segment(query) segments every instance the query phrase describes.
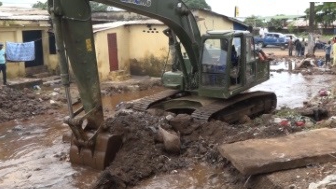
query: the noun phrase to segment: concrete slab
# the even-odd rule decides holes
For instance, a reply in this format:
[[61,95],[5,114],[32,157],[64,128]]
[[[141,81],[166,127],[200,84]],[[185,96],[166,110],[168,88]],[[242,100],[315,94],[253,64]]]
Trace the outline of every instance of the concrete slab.
[[41,86],[43,82],[42,83],[42,79],[28,78],[21,78],[19,79],[13,80],[9,80],[8,83],[8,87],[14,88],[16,89],[33,88],[33,86],[37,85]]
[[269,139],[253,139],[230,144],[224,144],[218,147],[222,156],[229,160],[242,174],[249,175],[253,175],[263,173],[268,173],[281,170],[296,168],[312,164],[334,161],[336,156],[336,129],[319,129],[308,131],[306,131],[281,137]]

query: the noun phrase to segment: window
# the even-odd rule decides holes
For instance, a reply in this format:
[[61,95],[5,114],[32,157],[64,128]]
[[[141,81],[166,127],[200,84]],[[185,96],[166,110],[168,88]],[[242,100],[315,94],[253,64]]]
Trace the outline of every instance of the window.
[[254,42],[252,37],[247,37],[246,40],[246,70],[245,74],[247,84],[248,83],[253,82],[256,74],[256,64],[254,52],[255,52],[254,46]]
[[253,51],[251,50],[254,50],[254,45],[251,37],[250,37],[246,39],[246,62],[251,62],[254,58],[253,54],[252,53]]
[[224,86],[225,80],[225,71],[227,63],[227,56],[228,46],[229,44],[227,39],[209,39],[205,41],[202,57],[202,83],[203,85],[212,86]]

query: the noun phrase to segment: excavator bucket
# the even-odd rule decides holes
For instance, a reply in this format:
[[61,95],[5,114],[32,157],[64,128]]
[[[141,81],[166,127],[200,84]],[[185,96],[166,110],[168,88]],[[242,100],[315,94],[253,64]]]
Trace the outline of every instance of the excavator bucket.
[[[91,167],[95,169],[102,170],[110,164],[113,160],[116,154],[120,148],[122,144],[122,135],[113,135],[106,132],[102,132],[98,134],[93,148],[84,147],[80,147],[76,144],[76,140],[74,136],[72,136],[70,151],[70,159],[71,163],[81,165],[85,165]],[[88,136],[92,136],[92,133],[87,133]]]

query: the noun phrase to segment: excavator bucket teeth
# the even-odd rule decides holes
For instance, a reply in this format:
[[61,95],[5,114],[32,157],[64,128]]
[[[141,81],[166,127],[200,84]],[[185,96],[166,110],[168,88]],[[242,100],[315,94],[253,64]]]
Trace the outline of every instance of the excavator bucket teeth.
[[79,148],[78,146],[74,144],[74,138],[72,141],[70,149],[70,159],[71,163],[75,164],[84,165],[91,167],[95,169],[102,170],[106,167],[112,162],[122,143],[122,136],[120,135],[114,135],[107,133],[103,132],[105,133],[99,133],[96,139],[95,147],[93,151],[89,148],[83,147]]

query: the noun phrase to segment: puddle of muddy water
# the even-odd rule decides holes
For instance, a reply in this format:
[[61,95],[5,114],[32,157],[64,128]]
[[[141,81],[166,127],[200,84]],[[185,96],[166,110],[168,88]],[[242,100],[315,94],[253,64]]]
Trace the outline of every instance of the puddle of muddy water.
[[68,127],[62,124],[62,117],[46,116],[37,116],[29,120],[21,121],[15,120],[10,122],[2,123],[0,129],[0,188],[15,188],[20,189],[43,188],[65,188],[69,189],[88,188],[97,177],[99,172],[91,169],[73,166],[68,161],[69,144],[62,143],[62,137],[63,133],[69,130]]
[[[275,92],[277,96],[277,108],[285,107],[285,106],[290,108],[301,107],[303,106],[303,102],[308,100],[318,93],[319,90],[324,89],[328,89],[331,87],[334,76],[326,74],[324,75],[303,75],[299,73],[290,73],[286,71],[289,69],[289,63],[283,62],[278,62],[271,65],[271,70],[286,70],[282,72],[271,71],[270,79],[267,81],[250,89],[250,91],[266,91]],[[144,96],[151,95],[161,91],[166,90],[162,87],[157,87],[146,91],[136,92],[124,94],[118,94],[111,96],[107,96],[103,97],[103,102],[104,108],[109,110],[113,112],[116,105],[124,101],[128,101],[140,98]],[[292,66],[294,70],[295,65],[293,61]]]
[[[271,72],[271,76],[269,80],[251,89],[251,91],[255,91],[255,90],[275,92],[277,96],[277,109],[284,107],[294,108],[303,106],[303,102],[308,100],[314,96],[322,89],[330,89],[333,83],[334,75],[306,75],[290,73],[285,71],[286,72]],[[284,69],[288,71],[288,64],[281,62],[275,65],[271,65],[271,69],[276,70]]]
[[[63,124],[63,119],[66,113],[62,110],[62,114],[56,115],[49,115],[37,116],[28,120],[15,120],[5,123],[1,123],[0,132],[0,188],[26,189],[37,188],[45,189],[46,188],[83,189],[90,188],[99,175],[100,171],[91,169],[91,168],[72,165],[69,161],[69,155],[70,144],[61,142],[63,134],[70,130],[68,126]],[[121,94],[103,98],[104,109],[109,109],[114,111],[114,107],[121,102],[136,99],[165,90],[161,87],[137,93]]]
[[148,90],[133,92],[124,93],[120,94],[116,94],[109,96],[103,96],[102,98],[102,102],[104,109],[109,111],[114,112],[115,106],[122,102],[125,102],[130,101],[154,94],[165,90],[165,88],[161,87],[155,87]]

